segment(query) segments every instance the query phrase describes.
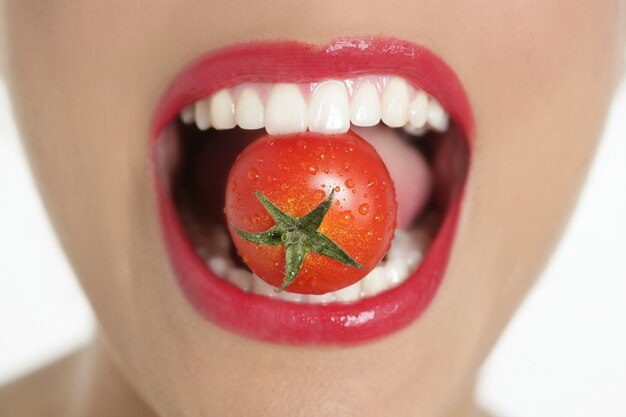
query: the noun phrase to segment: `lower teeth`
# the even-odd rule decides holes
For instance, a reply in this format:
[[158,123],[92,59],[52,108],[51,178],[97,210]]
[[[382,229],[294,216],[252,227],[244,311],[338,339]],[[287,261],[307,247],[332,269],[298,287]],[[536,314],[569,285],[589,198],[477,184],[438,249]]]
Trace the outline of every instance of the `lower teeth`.
[[410,231],[402,230],[396,230],[390,249],[383,261],[361,280],[350,286],[334,292],[321,295],[309,295],[294,293],[288,291],[276,292],[276,288],[268,284],[255,274],[246,269],[236,266],[230,256],[230,241],[226,232],[223,228],[216,226],[211,232],[212,238],[209,245],[204,245],[196,248],[197,254],[216,275],[246,292],[294,303],[325,304],[336,302],[354,302],[364,298],[371,297],[397,286],[406,280],[418,267],[432,239],[432,225],[422,225]]

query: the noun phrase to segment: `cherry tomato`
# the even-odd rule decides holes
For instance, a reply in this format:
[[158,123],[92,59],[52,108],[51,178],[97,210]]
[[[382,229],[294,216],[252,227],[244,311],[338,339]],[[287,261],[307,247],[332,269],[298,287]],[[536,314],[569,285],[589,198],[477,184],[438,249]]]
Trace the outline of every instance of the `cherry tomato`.
[[225,212],[232,240],[244,263],[263,280],[275,287],[302,294],[325,294],[348,286],[360,280],[379,263],[389,249],[396,225],[397,206],[394,185],[383,162],[373,147],[353,131],[343,134],[327,135],[308,132],[281,136],[264,135],[248,145],[238,157],[232,168],[227,181]]

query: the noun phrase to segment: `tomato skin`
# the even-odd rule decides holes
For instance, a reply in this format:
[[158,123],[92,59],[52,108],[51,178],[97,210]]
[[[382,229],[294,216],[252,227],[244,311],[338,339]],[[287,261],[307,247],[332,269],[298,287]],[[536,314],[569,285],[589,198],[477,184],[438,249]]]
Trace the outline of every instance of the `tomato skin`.
[[365,268],[358,268],[347,266],[338,261],[312,252],[307,255],[294,282],[287,287],[287,291],[305,294],[324,294],[349,286],[362,278],[378,264],[389,249],[396,225],[397,206],[394,185],[384,164],[372,146],[354,132],[350,131],[344,134],[327,135],[308,132],[299,134],[276,136],[264,135],[247,146],[234,163],[227,181],[225,212],[231,237],[241,258],[261,279],[278,288],[282,284],[285,272],[285,248],[281,246],[262,246],[245,240],[233,230],[233,226],[250,233],[261,233],[276,224],[254,193],[260,192],[286,213],[298,218],[308,213],[335,191],[332,204],[318,230],[327,236]]

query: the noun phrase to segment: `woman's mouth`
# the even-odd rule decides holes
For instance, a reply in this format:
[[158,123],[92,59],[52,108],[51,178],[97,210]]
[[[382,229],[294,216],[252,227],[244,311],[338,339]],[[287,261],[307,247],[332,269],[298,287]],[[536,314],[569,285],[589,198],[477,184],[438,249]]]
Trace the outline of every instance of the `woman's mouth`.
[[[465,182],[469,167],[473,122],[470,106],[458,78],[442,60],[423,47],[395,39],[358,39],[337,41],[321,47],[293,42],[250,43],[215,51],[191,64],[177,76],[160,101],[153,123],[151,149],[155,185],[163,234],[174,274],[191,304],[207,319],[240,335],[277,343],[300,344],[351,344],[383,337],[403,328],[416,320],[429,305],[445,273],[455,233]],[[351,129],[375,147],[394,183],[397,202],[397,228],[390,248],[381,262],[360,281],[339,290],[316,295],[285,291],[280,292],[255,275],[240,258],[229,236],[224,211],[228,172],[244,147],[265,133],[278,137],[309,131],[329,135],[341,134]]]

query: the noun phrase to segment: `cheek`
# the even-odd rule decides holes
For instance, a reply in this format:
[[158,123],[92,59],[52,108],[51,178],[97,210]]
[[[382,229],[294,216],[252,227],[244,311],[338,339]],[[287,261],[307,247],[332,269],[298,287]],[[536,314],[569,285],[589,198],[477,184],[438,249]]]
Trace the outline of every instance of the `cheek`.
[[[616,1],[597,2],[586,0],[574,7],[562,0],[526,0],[517,2],[500,2],[475,8],[482,11],[490,10],[472,38],[476,46],[463,55],[468,69],[468,86],[476,117],[477,150],[474,164],[486,166],[484,173],[494,185],[501,183],[504,194],[512,194],[511,188],[518,183],[515,192],[533,194],[531,201],[544,203],[556,200],[553,189],[579,182],[591,157],[602,127],[610,97],[619,78],[623,54],[624,2]],[[476,15],[474,22],[482,21]]]
[[[518,120],[523,124],[533,117],[544,117],[557,123],[564,121],[571,124],[582,124],[590,117],[578,117],[588,110],[594,102],[603,101],[614,86],[619,76],[619,60],[623,55],[623,45],[621,41],[624,25],[624,3],[616,0],[600,2],[584,0],[574,7],[568,2],[560,0],[525,0],[516,2],[487,2],[476,10],[492,10],[486,18],[480,19],[476,16],[475,22],[483,21],[472,38],[476,47],[464,55],[467,61],[475,64],[467,66],[484,84],[471,84],[477,88],[472,92],[479,106],[488,105],[490,110],[499,109],[489,115],[493,118],[497,115]],[[592,108],[591,117],[603,114],[603,109],[597,113]],[[485,118],[478,117],[478,124],[485,122]]]
[[[148,265],[154,276],[163,275],[167,266],[155,261],[160,241],[155,224],[145,147],[148,135],[147,126],[151,110],[146,85],[150,76],[136,77],[138,45],[122,44],[120,37],[130,38],[123,29],[129,22],[115,17],[118,11],[112,2],[97,1],[86,3],[61,0],[41,3],[15,0],[4,3],[7,64],[5,70],[21,135],[43,198],[58,235],[105,328],[131,334],[129,316],[146,301],[137,288],[146,272],[138,265]],[[153,281],[145,287],[156,287]]]
[[541,269],[556,240],[575,201],[601,131],[608,105],[618,77],[623,51],[620,34],[625,24],[623,4],[616,1],[599,2],[585,1],[574,8],[562,1],[537,1],[485,3],[476,10],[491,11],[485,18],[471,17],[472,21],[481,23],[472,39],[476,46],[463,55],[466,81],[476,116],[476,145],[468,195],[467,216],[458,246],[466,248],[461,263],[465,266],[464,273],[479,277],[491,294],[490,309],[509,312]]

